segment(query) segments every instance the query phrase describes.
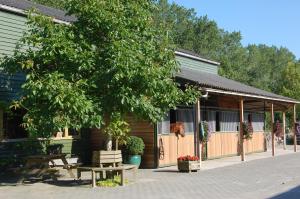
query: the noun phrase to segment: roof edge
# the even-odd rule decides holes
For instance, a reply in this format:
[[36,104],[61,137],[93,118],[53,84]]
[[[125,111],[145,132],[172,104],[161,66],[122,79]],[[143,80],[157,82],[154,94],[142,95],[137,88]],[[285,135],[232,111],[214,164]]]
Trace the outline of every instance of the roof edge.
[[[26,11],[22,9],[17,8],[10,6],[5,5],[0,3],[0,10],[4,10],[6,11],[15,13],[21,15],[26,16]],[[53,21],[57,23],[63,24],[70,25],[70,22],[69,22],[55,18],[56,17],[50,17],[53,18]],[[47,16],[49,17],[51,16]]]
[[196,56],[182,52],[178,51],[175,51],[175,54],[181,56],[193,59],[200,61],[201,61],[215,65],[220,66],[220,63],[218,62],[203,58],[202,58],[198,56]]
[[235,92],[233,91],[228,91],[217,89],[209,88],[205,88],[206,91],[216,93],[226,94],[240,96],[247,97],[251,97],[255,98],[262,99],[270,100],[283,102],[295,104],[300,104],[300,101],[294,100],[288,100],[272,97],[270,97],[258,95],[246,93]]

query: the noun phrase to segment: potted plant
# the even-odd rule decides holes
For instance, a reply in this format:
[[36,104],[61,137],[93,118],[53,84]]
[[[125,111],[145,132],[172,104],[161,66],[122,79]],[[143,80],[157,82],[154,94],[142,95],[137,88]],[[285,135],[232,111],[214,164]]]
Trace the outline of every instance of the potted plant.
[[187,172],[196,171],[200,169],[200,164],[199,157],[195,156],[185,155],[187,156],[182,156],[177,159],[178,166],[178,170],[182,172]]
[[125,160],[125,163],[129,164],[133,164],[138,166],[139,167],[141,163],[141,156],[143,153],[145,146],[145,145],[142,139],[138,137],[134,136],[130,136],[125,146],[125,149],[127,157]]

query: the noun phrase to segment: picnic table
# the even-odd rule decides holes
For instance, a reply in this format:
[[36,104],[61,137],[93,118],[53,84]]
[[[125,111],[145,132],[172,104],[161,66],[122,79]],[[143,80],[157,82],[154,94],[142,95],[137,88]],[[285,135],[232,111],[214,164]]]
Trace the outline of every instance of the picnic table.
[[[41,175],[51,172],[49,173],[53,173],[56,170],[50,169],[57,166],[56,165],[54,162],[54,160],[58,160],[58,159],[62,160],[63,164],[63,168],[66,169],[71,178],[75,179],[75,176],[73,172],[72,173],[72,168],[76,167],[77,165],[72,164],[68,164],[67,160],[66,159],[66,154],[62,154],[64,153],[60,154],[55,154],[35,155],[25,157],[26,163],[24,167],[24,172],[22,172],[26,175],[29,171],[33,169],[38,170],[35,172],[37,175],[38,176],[43,176]],[[52,165],[48,164],[51,163]],[[24,178],[23,176],[22,181]]]

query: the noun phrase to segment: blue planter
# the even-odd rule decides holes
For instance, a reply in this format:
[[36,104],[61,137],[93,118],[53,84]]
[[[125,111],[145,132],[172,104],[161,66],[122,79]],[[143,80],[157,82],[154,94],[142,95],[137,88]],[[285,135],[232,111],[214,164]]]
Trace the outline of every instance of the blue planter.
[[128,155],[125,162],[126,164],[130,164],[137,165],[139,167],[141,163],[141,155]]

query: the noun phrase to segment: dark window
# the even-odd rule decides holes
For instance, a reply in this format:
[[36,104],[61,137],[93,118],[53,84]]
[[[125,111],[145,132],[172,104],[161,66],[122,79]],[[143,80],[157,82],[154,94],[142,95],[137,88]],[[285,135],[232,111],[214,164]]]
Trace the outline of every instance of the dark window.
[[170,111],[170,123],[176,123],[177,119],[176,114],[177,116],[176,111],[177,110],[172,109]]
[[216,131],[219,132],[220,130],[220,112],[217,111],[216,114]]
[[13,110],[9,113],[4,113],[3,117],[4,135],[5,139],[11,139],[26,138],[28,137],[28,133],[27,133],[22,125],[23,121],[23,116],[25,115],[25,111],[20,109],[16,110]]

